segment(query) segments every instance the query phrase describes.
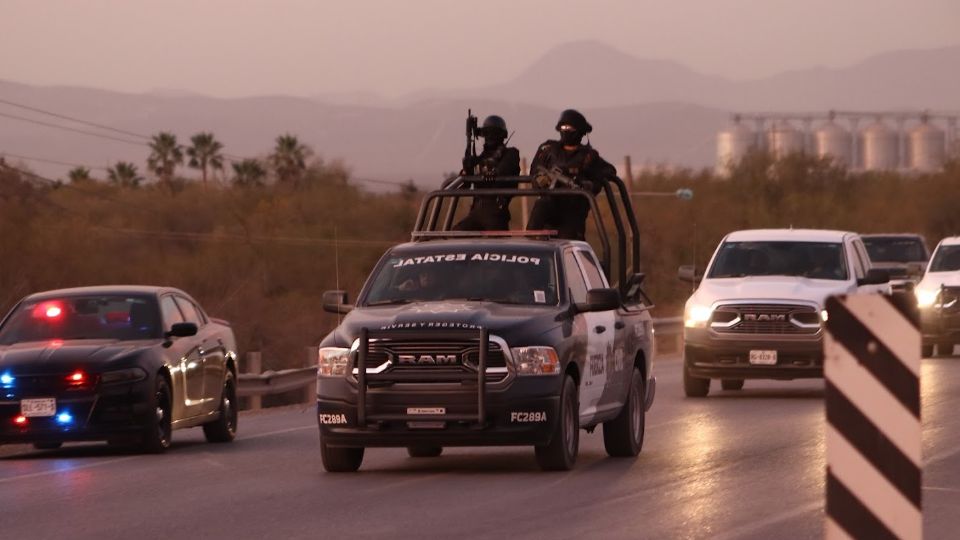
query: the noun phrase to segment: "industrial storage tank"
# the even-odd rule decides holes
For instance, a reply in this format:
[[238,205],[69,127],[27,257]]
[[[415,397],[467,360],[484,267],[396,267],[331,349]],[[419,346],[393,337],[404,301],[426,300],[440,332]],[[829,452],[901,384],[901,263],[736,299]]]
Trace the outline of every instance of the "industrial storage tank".
[[911,169],[922,172],[933,172],[941,169],[946,157],[946,136],[945,132],[929,122],[927,117],[922,117],[920,124],[909,132],[909,161]]
[[723,176],[729,174],[730,168],[738,163],[748,152],[756,147],[757,141],[757,135],[752,129],[740,123],[740,118],[735,116],[733,124],[729,127],[719,132],[717,136],[717,152],[716,173]]
[[773,125],[767,133],[768,149],[775,159],[781,159],[790,154],[803,152],[805,150],[804,141],[804,134],[787,121],[779,121]]
[[814,145],[816,156],[820,158],[829,158],[838,164],[849,168],[853,166],[853,145],[852,134],[847,130],[841,126],[835,123],[831,120],[816,130],[814,137]]
[[862,146],[862,162],[864,170],[895,170],[899,165],[899,139],[897,133],[879,119],[862,130],[861,134]]

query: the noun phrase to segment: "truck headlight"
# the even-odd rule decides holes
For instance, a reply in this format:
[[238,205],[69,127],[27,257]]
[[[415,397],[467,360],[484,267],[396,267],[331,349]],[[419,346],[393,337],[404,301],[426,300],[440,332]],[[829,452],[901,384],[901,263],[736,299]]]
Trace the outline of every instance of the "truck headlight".
[[915,295],[916,293],[917,303],[919,308],[927,308],[932,306],[936,301],[939,294],[939,291],[935,289],[916,289]]
[[338,347],[324,347],[319,349],[318,358],[318,370],[317,372],[319,377],[345,377],[349,369],[350,363],[350,349]]
[[685,327],[690,328],[705,327],[707,322],[710,318],[713,310],[707,306],[698,305],[694,304],[687,309],[684,319],[684,323]]
[[556,352],[552,347],[540,346],[533,346],[529,347],[519,347],[511,349],[517,372],[518,375],[555,375],[560,373],[560,364],[558,356]]

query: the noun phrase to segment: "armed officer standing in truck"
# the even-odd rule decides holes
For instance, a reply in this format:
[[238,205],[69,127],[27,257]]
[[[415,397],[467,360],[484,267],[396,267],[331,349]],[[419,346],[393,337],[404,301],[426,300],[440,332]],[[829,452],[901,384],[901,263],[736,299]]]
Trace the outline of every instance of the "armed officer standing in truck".
[[[481,176],[485,179],[474,185],[474,189],[515,187],[514,183],[507,184],[495,181],[496,177],[520,175],[520,161],[519,152],[516,148],[506,146],[508,132],[505,120],[496,114],[485,118],[481,126],[474,133],[484,139],[483,150],[479,155],[473,155],[468,151],[463,160],[461,175]],[[509,208],[510,197],[488,197],[474,197],[470,211],[466,217],[453,227],[457,230],[509,230],[510,215]],[[468,116],[468,138],[470,135],[469,118],[474,118]]]
[[[554,176],[560,175],[573,181],[574,186],[591,192],[595,195],[600,193],[608,179],[616,176],[616,169],[601,157],[589,144],[583,144],[581,139],[592,131],[592,127],[581,113],[571,108],[563,111],[555,128],[560,134],[560,140],[548,140],[540,146],[531,164],[530,170],[537,187],[546,188],[554,184]],[[538,199],[533,207],[527,230],[556,229],[560,238],[584,240],[586,221],[590,208],[589,202],[581,197],[563,196],[545,196]]]

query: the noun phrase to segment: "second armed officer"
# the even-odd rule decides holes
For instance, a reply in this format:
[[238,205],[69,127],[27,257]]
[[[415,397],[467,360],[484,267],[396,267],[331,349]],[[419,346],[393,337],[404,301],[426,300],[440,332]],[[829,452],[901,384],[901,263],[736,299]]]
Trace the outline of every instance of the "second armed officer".
[[[462,175],[481,176],[485,178],[474,185],[474,189],[515,187],[515,183],[496,182],[495,177],[514,176],[520,175],[520,157],[517,148],[506,146],[508,132],[505,120],[496,114],[485,118],[479,130],[479,135],[484,141],[482,152],[476,156],[464,157]],[[455,230],[509,230],[510,214],[509,209],[510,197],[500,196],[480,196],[474,198],[468,215],[454,226]]]
[[[575,186],[598,195],[609,178],[617,176],[615,167],[600,157],[599,153],[588,144],[582,144],[582,138],[592,131],[592,127],[581,113],[573,109],[563,110],[555,128],[560,134],[560,140],[549,140],[541,145],[532,161],[530,170],[540,188],[548,187],[552,181],[547,174],[559,173],[572,180]],[[527,226],[528,230],[556,229],[560,238],[584,240],[586,223],[591,204],[585,199],[577,196],[543,196],[536,201]]]

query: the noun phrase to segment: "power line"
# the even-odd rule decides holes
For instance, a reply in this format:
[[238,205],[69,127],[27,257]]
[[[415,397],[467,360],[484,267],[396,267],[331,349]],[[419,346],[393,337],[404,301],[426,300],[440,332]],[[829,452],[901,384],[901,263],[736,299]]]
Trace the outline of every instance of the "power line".
[[59,165],[73,167],[82,167],[87,169],[108,170],[106,167],[94,167],[83,164],[67,162],[50,159],[16,154],[4,151],[0,151],[0,156],[6,156],[22,160]]
[[78,133],[90,136],[98,137],[104,139],[140,146],[144,146],[146,143],[142,141],[135,141],[128,139],[123,139],[118,137],[79,129],[43,121],[0,112],[0,116],[16,120],[39,125]]
[[0,98],[0,103],[27,110],[78,123],[87,125],[101,129],[148,140],[151,137],[141,134],[124,130],[78,118],[30,106],[17,103],[4,99]]

